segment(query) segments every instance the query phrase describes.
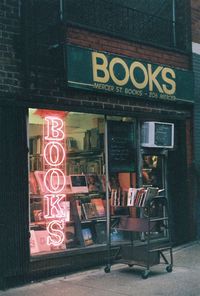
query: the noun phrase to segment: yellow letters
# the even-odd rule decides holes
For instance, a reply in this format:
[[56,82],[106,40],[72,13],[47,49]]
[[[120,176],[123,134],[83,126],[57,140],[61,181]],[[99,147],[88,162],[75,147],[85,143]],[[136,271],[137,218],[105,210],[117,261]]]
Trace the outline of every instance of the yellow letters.
[[[176,92],[176,84],[175,77],[176,79],[175,71],[171,68],[160,66],[155,66],[155,69],[152,68],[153,65],[148,63],[148,64],[137,61],[134,61],[130,64],[125,62],[122,58],[116,57],[111,58],[106,56],[106,54],[96,52],[92,52],[93,79],[94,82],[105,84],[112,80],[114,82],[113,91],[115,86],[127,86],[129,90],[130,86],[129,79],[131,82],[135,89],[142,90],[148,87],[148,92],[156,92],[161,94],[172,95]],[[125,70],[117,74],[115,65],[120,65]],[[141,73],[142,80],[139,76],[136,71],[142,72]],[[122,78],[119,74],[123,75]],[[122,89],[119,91],[122,92]]]
[[164,81],[170,85],[171,85],[171,89],[167,88],[166,84],[163,84],[163,89],[166,94],[171,95],[175,93],[176,89],[176,84],[174,80],[169,78],[168,76],[167,78],[167,73],[171,74],[172,79],[173,78],[176,78],[175,72],[170,68],[164,68],[162,71],[162,77]]
[[[107,69],[108,63],[106,56],[104,54],[95,52],[92,52],[92,56],[93,72],[93,80],[97,82],[106,83],[109,81],[109,73]],[[97,58],[102,60],[102,64],[98,64],[97,62]],[[100,71],[105,75],[103,76],[98,76],[98,71]]]
[[[138,62],[133,62],[130,67],[130,78],[133,84],[136,88],[141,89],[145,88],[148,82],[148,75],[147,71],[145,67],[142,63]],[[139,83],[140,82],[137,82],[134,75],[134,71],[137,67],[138,68],[142,70],[144,75],[144,81]]]
[[[110,63],[109,68],[110,75],[112,79],[117,85],[122,86],[126,84],[127,84],[127,83],[129,79],[129,71],[128,67],[124,61],[120,58],[113,58]],[[114,72],[113,69],[116,64],[121,64],[123,67],[125,71],[125,75],[124,79],[120,80],[117,78],[116,77]]]
[[154,83],[160,93],[163,93],[163,91],[159,83],[156,78],[158,74],[159,74],[163,67],[159,66],[156,68],[154,72],[152,72],[152,65],[150,64],[146,65],[148,66],[149,82],[149,91],[153,91],[153,83]]

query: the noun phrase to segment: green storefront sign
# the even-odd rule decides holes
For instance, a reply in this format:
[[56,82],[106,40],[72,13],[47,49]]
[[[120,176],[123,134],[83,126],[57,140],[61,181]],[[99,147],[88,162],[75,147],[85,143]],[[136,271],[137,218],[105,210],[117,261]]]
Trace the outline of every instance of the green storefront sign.
[[67,73],[68,85],[72,87],[110,93],[114,93],[118,95],[129,96],[144,99],[150,98],[154,99],[175,101],[180,100],[191,102],[193,102],[193,77],[192,72],[177,69],[162,65],[149,63],[145,61],[97,51],[69,45],[67,47]]

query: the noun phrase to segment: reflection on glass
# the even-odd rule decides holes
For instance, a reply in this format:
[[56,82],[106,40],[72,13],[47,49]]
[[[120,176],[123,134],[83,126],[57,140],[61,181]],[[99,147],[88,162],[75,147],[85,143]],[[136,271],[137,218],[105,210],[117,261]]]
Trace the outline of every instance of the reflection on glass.
[[[166,192],[165,194],[164,187],[164,181],[163,156],[157,155],[143,155],[142,176],[143,186],[146,187],[156,187],[162,190],[158,190],[158,192],[159,196],[164,197],[165,197]],[[168,220],[163,217],[167,217],[168,213],[167,214],[165,206],[166,204],[166,200],[165,198],[161,199],[156,199],[152,200],[150,211],[149,213],[148,207],[144,209],[144,215],[148,216],[149,215],[152,217],[161,218],[161,220],[157,221],[154,228],[152,230],[151,235],[151,239],[156,239],[166,237],[168,234]]]
[[104,146],[104,120],[103,116],[99,115],[39,109],[29,109],[29,174],[30,220],[30,249],[31,255],[64,251],[73,248],[86,247],[92,244],[96,244],[105,243],[106,232],[105,221],[105,191],[104,160],[103,156]]
[[162,158],[161,156],[149,155],[144,155],[143,157],[142,176],[143,186],[151,186],[161,188],[163,188],[163,177],[162,162]]

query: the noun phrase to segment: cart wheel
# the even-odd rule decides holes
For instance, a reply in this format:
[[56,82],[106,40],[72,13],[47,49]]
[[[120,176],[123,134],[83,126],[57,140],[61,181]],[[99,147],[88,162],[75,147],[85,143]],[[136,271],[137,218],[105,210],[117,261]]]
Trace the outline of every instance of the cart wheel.
[[106,273],[109,273],[110,271],[110,267],[108,266],[107,265],[104,269],[105,274]]
[[168,265],[166,268],[167,273],[168,272],[172,272],[172,265]]
[[133,264],[128,264],[129,267],[133,267],[135,265]]
[[142,277],[143,279],[147,279],[149,274],[149,270],[146,270],[142,272]]

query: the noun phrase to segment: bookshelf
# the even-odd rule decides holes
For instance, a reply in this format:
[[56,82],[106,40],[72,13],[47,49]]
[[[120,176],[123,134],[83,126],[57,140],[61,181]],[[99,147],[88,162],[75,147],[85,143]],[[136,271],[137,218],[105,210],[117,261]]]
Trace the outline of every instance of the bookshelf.
[[73,219],[76,227],[77,235],[79,241],[81,246],[86,247],[90,245],[102,244],[106,244],[106,215],[104,199],[98,194],[96,195],[75,195],[71,198],[72,212]]
[[[71,149],[67,148],[65,172],[66,172],[67,187],[64,193],[65,197],[65,203],[69,203],[68,209],[64,212],[69,216],[65,222],[64,233],[65,237],[64,244],[62,247],[63,250],[82,247],[93,246],[100,244],[106,244],[106,224],[104,198],[105,190],[103,182],[104,164],[104,154],[102,149],[97,145],[95,147],[95,143],[90,147],[84,144],[84,150],[80,150],[77,145],[74,150],[72,139],[70,139],[70,145]],[[43,233],[45,239],[45,231],[47,230],[48,224],[51,221],[45,218],[45,214],[46,205],[44,184],[44,156],[42,150],[42,136],[37,135],[30,137],[29,152],[29,162],[30,166],[29,179],[30,207],[30,230],[34,237],[37,232]],[[68,186],[73,186],[72,182],[68,185],[68,180],[73,176],[85,176],[87,183],[85,187],[88,187],[85,193],[80,193],[75,190],[81,189],[77,187],[73,190],[69,190]],[[67,147],[69,147],[69,139],[67,139]],[[51,247],[51,251],[46,249],[46,252],[54,251]],[[33,251],[34,255],[39,252]]]
[[[86,151],[82,150],[74,152],[68,152],[66,155],[66,172],[69,176],[71,174],[94,173],[100,175],[104,174],[103,173],[104,158],[104,154],[102,150],[96,149],[92,149],[94,150],[88,150]],[[41,170],[42,170],[44,166],[43,161],[44,155],[43,157],[42,150],[42,141],[40,136],[37,136],[30,138],[29,153],[29,161],[30,171]]]

